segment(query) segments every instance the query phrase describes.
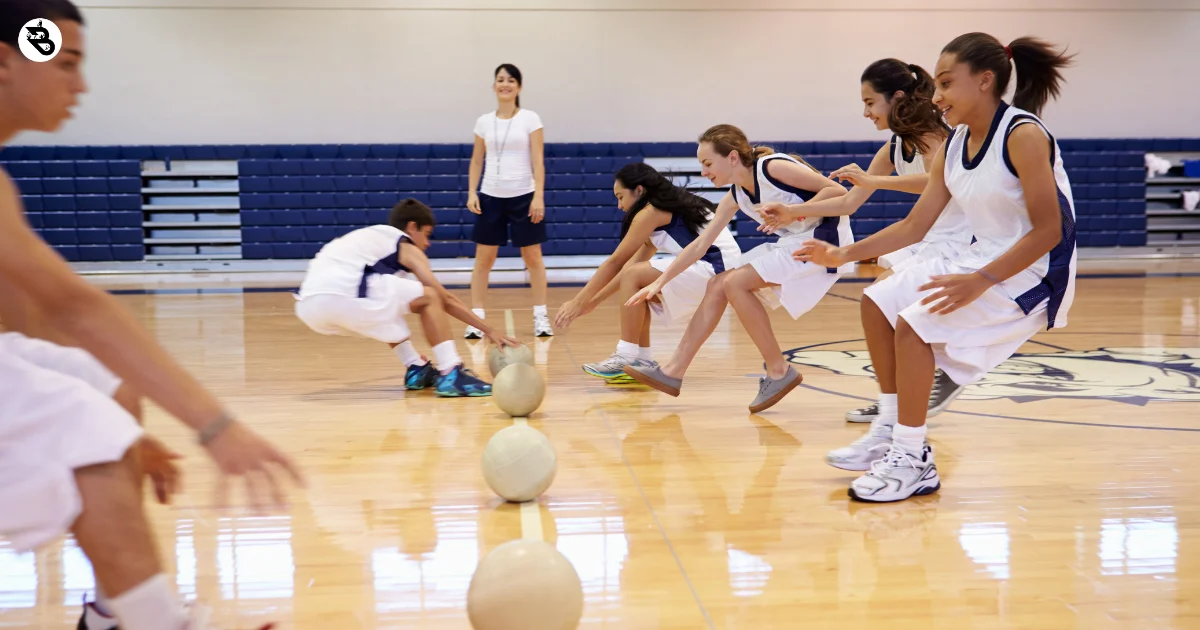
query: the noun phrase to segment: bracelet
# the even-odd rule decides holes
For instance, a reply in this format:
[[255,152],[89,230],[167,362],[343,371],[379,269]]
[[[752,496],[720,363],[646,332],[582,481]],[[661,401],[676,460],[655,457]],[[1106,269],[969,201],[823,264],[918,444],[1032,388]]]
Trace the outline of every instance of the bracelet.
[[978,273],[993,284],[1000,284],[1000,280],[999,280],[987,272],[982,269],[979,269]]
[[217,437],[227,428],[235,422],[235,418],[226,411],[222,411],[220,417],[207,425],[198,432],[198,443],[202,446],[206,445]]

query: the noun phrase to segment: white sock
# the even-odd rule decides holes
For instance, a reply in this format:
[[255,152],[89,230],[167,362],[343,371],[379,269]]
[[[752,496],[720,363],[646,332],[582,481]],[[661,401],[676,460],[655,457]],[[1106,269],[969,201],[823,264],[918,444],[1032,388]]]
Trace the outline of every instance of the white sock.
[[395,347],[394,352],[406,366],[422,366],[427,363],[422,359],[420,354],[415,348],[411,341],[405,341]]
[[879,403],[879,415],[891,418],[890,424],[894,424],[898,411],[898,394],[880,394]]
[[462,360],[457,351],[454,341],[445,341],[433,347],[434,360],[436,363],[441,374],[447,374],[457,366],[462,364]]
[[533,308],[533,313],[535,317],[542,316],[547,316],[547,307],[544,305],[535,305]]
[[653,353],[651,347],[640,347],[638,350],[638,357],[639,359],[648,361],[653,360]]
[[927,432],[927,424],[920,427],[911,427],[900,424],[896,424],[893,429],[893,443],[910,455],[915,456],[920,456],[922,452]]
[[182,630],[188,621],[184,610],[176,595],[170,590],[165,574],[158,574],[108,602],[110,607],[120,623],[121,630]]
[[620,340],[617,345],[616,352],[619,356],[628,360],[633,360],[639,357],[639,348],[637,344]]

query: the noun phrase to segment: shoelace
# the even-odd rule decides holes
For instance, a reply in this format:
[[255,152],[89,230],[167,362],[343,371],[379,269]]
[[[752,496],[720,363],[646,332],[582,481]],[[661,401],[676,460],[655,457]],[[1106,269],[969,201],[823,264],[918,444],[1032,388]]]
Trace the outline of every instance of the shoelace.
[[885,469],[896,467],[906,463],[911,467],[915,469],[917,468],[914,458],[902,449],[892,444],[881,444],[871,448],[872,451],[886,446],[889,450],[882,459],[872,462],[871,469],[868,474],[877,475],[885,472]]

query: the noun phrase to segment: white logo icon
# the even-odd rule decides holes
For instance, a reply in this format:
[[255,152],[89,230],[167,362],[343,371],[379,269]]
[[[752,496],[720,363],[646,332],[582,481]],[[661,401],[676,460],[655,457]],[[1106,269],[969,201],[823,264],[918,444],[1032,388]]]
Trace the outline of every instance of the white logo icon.
[[36,62],[45,62],[54,59],[61,50],[62,36],[60,29],[51,20],[38,18],[28,22],[21,30],[19,38],[19,47],[22,53],[29,59]]

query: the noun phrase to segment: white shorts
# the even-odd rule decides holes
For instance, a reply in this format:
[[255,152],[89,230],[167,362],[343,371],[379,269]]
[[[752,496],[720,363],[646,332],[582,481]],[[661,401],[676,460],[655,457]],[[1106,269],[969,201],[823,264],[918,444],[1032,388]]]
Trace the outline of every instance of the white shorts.
[[970,244],[964,245],[955,242],[939,241],[922,241],[888,254],[878,257],[878,265],[885,269],[892,269],[894,274],[901,266],[918,261],[939,258],[952,259]]
[[935,275],[972,273],[977,270],[943,258],[938,258],[905,265],[893,275],[866,288],[864,292],[880,309],[894,328],[899,317],[903,317],[917,334],[933,348],[936,364],[958,385],[972,384],[1010,357],[1027,341],[1047,326],[1045,301],[1027,316],[1002,285],[993,286],[973,302],[949,314],[932,314],[918,302],[930,292],[922,292],[917,289]]
[[[709,262],[697,261],[664,286],[659,296],[660,302],[650,304],[651,311],[668,327],[687,322],[700,304],[706,292],[709,280],[717,275]],[[665,272],[675,259],[674,255],[650,260],[650,266],[661,272]]]
[[837,281],[842,273],[829,273],[826,268],[807,262],[796,261],[791,254],[800,247],[801,243],[782,241],[760,245],[742,255],[741,263],[751,265],[763,281],[777,286],[764,288],[757,292],[758,297],[767,307],[774,309],[783,306],[794,320],[798,318],[816,306]]
[[372,275],[367,282],[367,297],[362,298],[331,294],[315,294],[298,299],[295,308],[296,316],[315,332],[326,335],[359,336],[387,343],[400,343],[410,338],[411,332],[403,317],[410,312],[410,304],[424,295],[424,285],[418,281],[392,275]]
[[75,483],[74,470],[87,466],[119,461],[143,434],[136,420],[111,398],[121,381],[84,350],[62,347],[12,333],[0,335],[0,504],[10,508],[0,511],[0,536],[6,537],[20,553],[49,543],[69,530],[81,511],[82,501]]

